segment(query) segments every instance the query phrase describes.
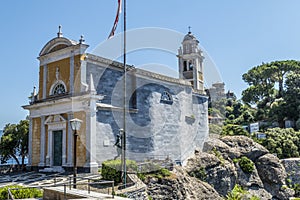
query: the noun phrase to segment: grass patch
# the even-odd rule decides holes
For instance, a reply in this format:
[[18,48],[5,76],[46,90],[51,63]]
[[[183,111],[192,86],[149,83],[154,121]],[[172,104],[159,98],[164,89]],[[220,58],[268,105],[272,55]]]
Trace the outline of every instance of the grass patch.
[[19,188],[19,190],[11,190],[11,192],[15,199],[35,198],[39,198],[43,197],[43,191],[36,188],[27,188],[22,186],[16,185],[11,185],[13,186],[8,186],[1,188],[0,189],[0,199],[7,199],[8,197],[8,188]]

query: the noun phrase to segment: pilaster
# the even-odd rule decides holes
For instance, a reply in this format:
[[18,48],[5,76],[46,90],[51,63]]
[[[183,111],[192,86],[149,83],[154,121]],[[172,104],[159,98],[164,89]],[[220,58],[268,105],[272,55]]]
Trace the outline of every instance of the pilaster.
[[31,166],[32,164],[32,138],[33,140],[32,135],[32,130],[33,132],[32,125],[32,121],[33,121],[31,117],[29,117],[29,131],[28,146],[28,162],[27,166]]
[[47,72],[48,74],[47,65],[46,63],[44,66],[43,64],[43,86],[42,99],[45,99],[46,98],[46,94],[47,90],[46,92],[47,88],[47,76],[48,76]]
[[67,161],[66,165],[70,167],[73,166],[73,135],[70,123],[70,120],[74,118],[73,113],[68,113],[68,123],[67,121],[68,126],[68,130],[67,135],[68,133],[67,152]]
[[45,138],[45,116],[42,116],[40,117],[41,119],[40,136],[40,161],[38,165],[38,166],[43,167],[45,166],[45,141],[46,143]]

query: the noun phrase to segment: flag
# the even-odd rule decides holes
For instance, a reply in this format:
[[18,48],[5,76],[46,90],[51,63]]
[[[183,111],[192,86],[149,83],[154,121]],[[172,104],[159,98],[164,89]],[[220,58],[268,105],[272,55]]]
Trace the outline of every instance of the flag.
[[109,39],[114,36],[115,30],[116,30],[119,18],[119,14],[121,13],[122,8],[121,3],[122,5],[122,0],[118,0],[118,8],[116,16],[113,27],[112,28],[112,29],[108,38]]

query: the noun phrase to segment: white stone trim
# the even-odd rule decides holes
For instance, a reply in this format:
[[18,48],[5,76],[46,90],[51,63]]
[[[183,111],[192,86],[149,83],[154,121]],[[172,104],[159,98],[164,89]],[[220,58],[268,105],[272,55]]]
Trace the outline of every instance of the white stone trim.
[[[63,113],[68,113],[73,112],[84,111],[89,109],[89,107],[88,103],[90,98],[93,98],[88,94],[84,95],[82,95],[74,97],[68,97],[60,99],[56,99],[39,103],[36,103],[31,105],[23,106],[24,109],[26,109],[30,110],[30,117],[39,117],[42,115],[48,116],[51,115],[55,115]],[[97,95],[92,95],[92,96],[98,100],[102,100],[105,96]]]
[[81,64],[80,70],[81,70],[80,74],[81,88],[81,92],[86,92],[88,90],[88,86],[89,86],[87,83],[86,79],[87,75],[86,70],[87,63],[86,61],[82,61]]
[[66,165],[66,125],[67,121],[60,115],[56,115],[52,116],[49,116],[45,122],[46,125],[48,125],[48,150],[46,159],[47,163],[48,166],[52,167],[53,165],[53,131],[61,131],[63,132],[62,139],[62,166]]
[[37,58],[40,60],[40,66],[51,63],[57,61],[74,56],[82,54],[84,54],[86,50],[88,47],[88,45],[83,44],[80,44],[68,47],[67,47],[63,49],[43,55]]
[[72,111],[71,113],[68,113],[68,128],[69,126],[68,131],[68,140],[67,145],[68,143],[67,150],[68,154],[67,157],[67,161],[66,166],[70,166],[69,167],[73,166],[73,145],[74,147],[73,142],[73,132],[70,125],[70,120],[74,118]]
[[46,92],[47,88],[47,76],[48,70],[47,69],[47,65],[45,65],[47,64],[43,65],[43,88],[42,99],[45,99],[46,98],[46,94],[47,90]]
[[98,99],[92,98],[91,97],[90,103],[90,107],[88,111],[86,111],[86,161],[85,166],[88,167],[98,167],[98,165],[96,161],[96,121],[97,123],[96,114],[97,110],[96,101]]
[[40,161],[38,165],[38,166],[43,167],[45,166],[45,146],[46,148],[45,142],[46,144],[45,137],[45,116],[42,116],[40,117],[41,119],[40,136]]
[[29,132],[28,145],[29,149],[28,147],[28,164],[26,165],[31,166],[32,164],[32,134],[33,130],[32,125],[32,121],[33,121],[31,117],[29,117]]
[[74,56],[73,54],[70,58],[70,81],[69,79],[70,85],[70,93],[74,93]]
[[65,89],[65,93],[69,92],[68,91],[65,83],[61,80],[56,80],[52,85],[50,89],[49,94],[50,96],[55,94],[52,93],[55,91],[53,91],[55,87],[59,84],[62,84],[63,85]]

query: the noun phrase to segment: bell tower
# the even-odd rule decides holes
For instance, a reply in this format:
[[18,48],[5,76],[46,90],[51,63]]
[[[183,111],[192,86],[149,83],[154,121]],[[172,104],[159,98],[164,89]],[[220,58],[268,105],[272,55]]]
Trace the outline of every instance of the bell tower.
[[199,90],[202,94],[204,91],[203,66],[203,63],[204,57],[201,50],[198,46],[199,42],[191,32],[189,26],[189,31],[187,35],[186,34],[181,44],[183,44],[182,45],[178,50],[179,75],[181,79],[185,79],[191,82],[192,87],[196,90]]

